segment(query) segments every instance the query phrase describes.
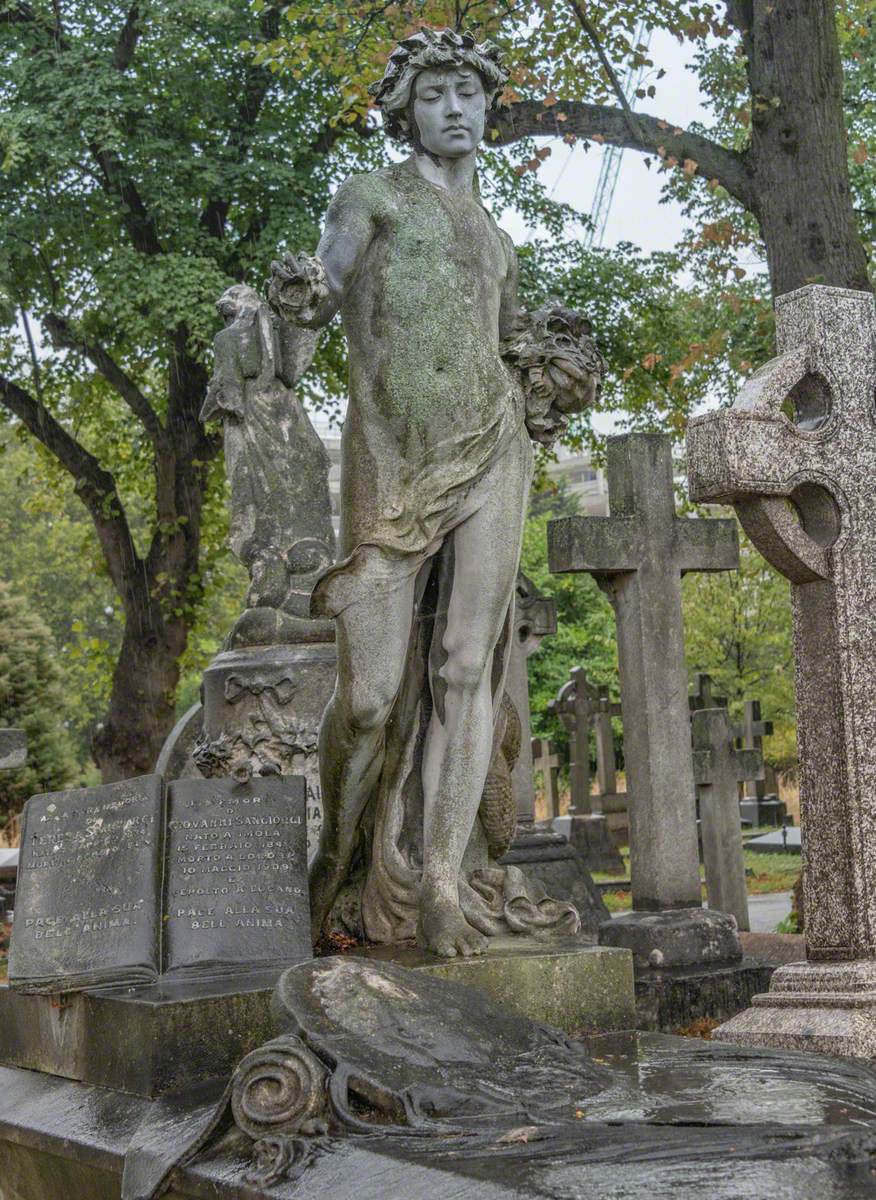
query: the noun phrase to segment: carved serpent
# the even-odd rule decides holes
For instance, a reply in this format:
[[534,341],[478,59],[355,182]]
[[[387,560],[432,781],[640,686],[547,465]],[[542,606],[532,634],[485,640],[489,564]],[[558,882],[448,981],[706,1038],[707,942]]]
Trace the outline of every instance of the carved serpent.
[[522,736],[521,722],[516,708],[506,691],[503,695],[493,743],[493,756],[483,791],[479,809],[479,815],[484,829],[491,858],[497,859],[509,849],[515,835],[517,820],[516,802],[513,793],[511,774],[519,756]]

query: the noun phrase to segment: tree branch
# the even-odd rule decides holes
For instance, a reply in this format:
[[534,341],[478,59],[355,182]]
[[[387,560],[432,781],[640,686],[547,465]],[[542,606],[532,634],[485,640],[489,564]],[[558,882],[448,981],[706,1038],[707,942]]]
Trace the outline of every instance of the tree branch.
[[[242,92],[235,117],[231,124],[225,146],[231,154],[233,162],[239,164],[244,161],[249,143],[249,139],[272,81],[272,76],[266,68],[249,63],[245,68]],[[215,197],[208,202],[199,218],[199,224],[216,238],[223,238],[230,204],[229,198]],[[259,21],[260,31],[265,40],[276,38],[279,32],[280,6],[276,3],[264,9]]]
[[50,312],[45,318],[45,324],[54,346],[78,351],[88,358],[99,372],[122,398],[143,426],[156,447],[164,441],[165,432],[156,413],[145,396],[131,378],[111,357],[103,347],[86,339],[64,317]]
[[36,15],[31,5],[27,3],[23,0],[19,0],[19,2],[4,8],[0,13],[0,24],[14,24],[31,22],[36,20]]
[[715,179],[749,211],[755,212],[757,200],[746,155],[731,150],[701,135],[681,129],[647,114],[635,113],[643,137],[633,137],[625,115],[621,109],[578,101],[561,101],[548,109],[541,101],[520,101],[493,115],[489,124],[499,135],[489,140],[489,145],[502,146],[528,136],[563,136],[569,133],[584,139],[598,139],[620,147],[696,163],[694,173],[708,180]]
[[643,132],[636,116],[631,107],[609,59],[603,47],[597,31],[577,0],[569,0],[571,6],[586,35],[594,48],[604,69],[626,119],[632,137],[640,141],[644,140]]
[[133,3],[119,33],[113,55],[113,65],[119,72],[124,72],[130,64],[140,35],[139,20],[139,3]]
[[0,374],[0,400],[59,461],[74,479],[76,493],[88,509],[97,532],[113,584],[123,601],[130,599],[138,579],[142,577],[143,565],[136,552],[127,521],[112,475],[101,467],[97,459],[70,435],[46,407],[13,381]]

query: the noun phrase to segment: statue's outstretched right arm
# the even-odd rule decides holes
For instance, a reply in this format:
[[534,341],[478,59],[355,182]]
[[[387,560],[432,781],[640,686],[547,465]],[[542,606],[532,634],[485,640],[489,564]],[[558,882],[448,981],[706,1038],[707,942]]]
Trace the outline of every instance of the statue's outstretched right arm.
[[372,176],[360,175],[347,180],[338,190],[327,211],[324,231],[314,257],[303,252],[285,255],[281,262],[274,261],[267,291],[269,303],[289,323],[317,329],[328,323],[340,308],[347,290],[352,284],[376,229],[378,210]]

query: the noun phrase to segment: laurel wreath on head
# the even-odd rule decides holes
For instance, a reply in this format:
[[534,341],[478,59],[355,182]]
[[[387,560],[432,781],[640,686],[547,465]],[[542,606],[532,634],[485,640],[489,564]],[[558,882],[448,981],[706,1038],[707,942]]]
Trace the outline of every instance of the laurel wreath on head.
[[478,43],[471,32],[458,33],[449,29],[436,30],[425,28],[400,42],[390,55],[383,77],[368,88],[377,108],[381,109],[387,134],[400,141],[411,141],[409,112],[414,80],[422,70],[467,66],[477,71],[483,82],[489,107],[495,107],[509,77],[509,71],[503,66],[500,48],[488,41]]

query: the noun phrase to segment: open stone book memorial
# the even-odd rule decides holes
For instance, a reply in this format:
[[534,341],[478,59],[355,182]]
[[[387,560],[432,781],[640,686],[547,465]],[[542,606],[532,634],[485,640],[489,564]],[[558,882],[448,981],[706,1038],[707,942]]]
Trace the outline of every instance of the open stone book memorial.
[[[0,1197],[5,1200],[351,1197],[872,1196],[876,1083],[865,1025],[872,1020],[872,697],[863,658],[873,634],[873,318],[871,298],[815,290],[779,306],[781,358],[757,376],[736,407],[693,427],[690,458],[697,493],[736,504],[755,541],[794,580],[804,773],[810,963],[787,968],[739,1021],[746,1045],[718,1043],[636,1031],[636,993],[644,973],[680,986],[691,970],[735,970],[741,955],[733,917],[700,907],[692,766],[678,599],[681,572],[732,568],[737,546],[729,525],[676,516],[666,446],[647,436],[615,443],[609,524],[560,526],[551,536],[554,569],[593,571],[613,597],[621,644],[622,708],[630,752],[634,914],[584,937],[580,907],[524,867],[538,843],[568,865],[568,841],[535,829],[513,783],[528,702],[510,651],[532,633],[515,616],[521,536],[533,464],[532,441],[549,445],[596,396],[607,366],[585,317],[554,300],[529,313],[518,307],[515,249],[479,199],[476,151],[508,73],[495,46],[449,31],[422,30],[396,47],[373,94],[390,136],[409,148],[406,160],[344,182],[331,205],[316,254],[288,254],[274,265],[266,296],[240,284],[226,291],[204,418],[223,421],[232,506],[231,545],[251,573],[247,607],[205,675],[202,705],[175,730],[153,776],[30,800],[26,810],[8,986],[0,990]],[[314,334],[340,312],[349,348],[350,394],[343,435],[340,539],[336,548],[325,483],[325,456],[292,389],[313,355]],[[754,769],[731,763],[726,722],[698,748],[698,785],[715,808],[720,780]],[[308,874],[305,824],[318,799],[322,825]],[[830,415],[817,428],[808,421],[814,379]],[[784,397],[802,395],[806,421],[782,415]]]

